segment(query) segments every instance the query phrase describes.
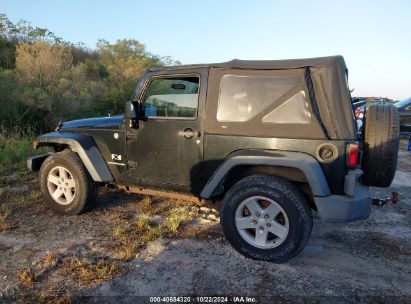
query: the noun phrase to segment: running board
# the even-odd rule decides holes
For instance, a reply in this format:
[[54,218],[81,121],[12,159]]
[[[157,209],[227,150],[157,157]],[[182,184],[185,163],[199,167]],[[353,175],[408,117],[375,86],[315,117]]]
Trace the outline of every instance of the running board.
[[116,187],[128,193],[142,194],[143,195],[163,197],[172,199],[188,201],[192,202],[199,206],[205,206],[219,210],[220,201],[216,201],[204,199],[193,195],[184,194],[173,192],[155,190],[139,187],[120,185],[117,184]]

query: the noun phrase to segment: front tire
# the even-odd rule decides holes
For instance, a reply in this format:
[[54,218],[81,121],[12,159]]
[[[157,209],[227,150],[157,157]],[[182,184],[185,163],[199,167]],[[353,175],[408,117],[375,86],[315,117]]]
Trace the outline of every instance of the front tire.
[[82,163],[77,154],[68,150],[56,153],[48,157],[43,163],[40,169],[40,187],[44,202],[52,209],[60,214],[71,215],[79,214],[91,208],[95,203],[98,191],[98,186],[92,179],[87,170]]
[[277,263],[284,263],[298,254],[305,246],[311,234],[313,224],[311,210],[303,196],[293,184],[281,178],[272,176],[249,176],[236,183],[226,194],[223,200],[220,214],[222,227],[226,238],[233,247],[243,255],[253,259],[270,261]]

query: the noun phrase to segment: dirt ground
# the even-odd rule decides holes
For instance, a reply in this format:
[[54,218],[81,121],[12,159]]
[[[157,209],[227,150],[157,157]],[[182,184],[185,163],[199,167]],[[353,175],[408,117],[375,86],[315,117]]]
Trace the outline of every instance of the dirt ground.
[[34,174],[21,177],[8,176],[2,179],[0,191],[0,302],[98,303],[105,302],[132,303],[150,301],[137,296],[211,296],[215,295],[253,297],[260,303],[290,302],[356,302],[376,303],[389,302],[411,302],[411,154],[405,150],[406,143],[402,142],[396,177],[390,189],[372,189],[373,197],[390,197],[392,190],[399,193],[400,201],[397,205],[389,204],[383,207],[373,207],[369,220],[346,224],[324,223],[315,218],[312,236],[303,252],[288,263],[279,265],[247,259],[233,250],[223,237],[216,211],[188,203],[130,195],[111,189],[102,189],[95,209],[80,216],[58,216],[43,205]]

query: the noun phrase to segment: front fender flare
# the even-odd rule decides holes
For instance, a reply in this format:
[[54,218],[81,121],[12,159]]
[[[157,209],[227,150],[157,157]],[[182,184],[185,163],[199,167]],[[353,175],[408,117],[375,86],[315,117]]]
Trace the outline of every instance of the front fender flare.
[[56,144],[63,145],[67,145],[72,151],[77,153],[94,181],[99,182],[105,182],[112,181],[113,177],[92,137],[86,135],[69,132],[54,132],[50,133],[44,134],[35,139],[36,144],[35,148],[43,146],[51,146]]
[[304,153],[287,151],[264,151],[243,150],[232,153],[226,159],[213,174],[201,192],[200,196],[203,198],[208,199],[212,197],[214,192],[218,187],[230,170],[236,166],[241,165],[264,165],[282,167],[289,167],[301,170],[305,176],[314,196],[326,196],[331,194],[330,189],[320,165],[314,157]]

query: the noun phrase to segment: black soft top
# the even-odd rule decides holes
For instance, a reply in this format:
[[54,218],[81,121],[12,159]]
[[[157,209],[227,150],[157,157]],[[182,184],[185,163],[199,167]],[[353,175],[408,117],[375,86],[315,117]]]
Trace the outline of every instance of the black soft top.
[[219,68],[246,69],[260,69],[264,70],[283,69],[295,69],[307,67],[326,67],[331,66],[335,64],[345,66],[344,58],[339,55],[331,56],[314,58],[298,59],[274,60],[241,60],[235,59],[227,62],[219,63],[204,64],[182,65],[177,66],[161,67],[150,68],[147,70],[151,71],[183,69],[198,68],[204,67],[205,68],[212,68],[210,67]]
[[[207,112],[206,131],[215,134],[230,134],[254,136],[262,136],[306,138],[326,139],[356,139],[356,133],[349,89],[347,82],[348,74],[343,56],[330,56],[317,58],[280,60],[234,60],[222,63],[173,66],[168,67],[151,68],[147,71],[173,71],[208,68],[209,70],[207,97]],[[311,103],[311,111],[317,120],[310,125],[304,126],[292,123],[273,126],[261,123],[261,115],[242,123],[223,124],[216,119],[215,114],[218,106],[220,81],[224,75],[238,75],[242,76],[257,75],[274,75],[287,77],[292,76],[301,79],[300,85],[295,87],[294,94],[301,90],[305,92]],[[293,112],[288,113],[291,117]],[[287,97],[284,96],[284,103]]]

